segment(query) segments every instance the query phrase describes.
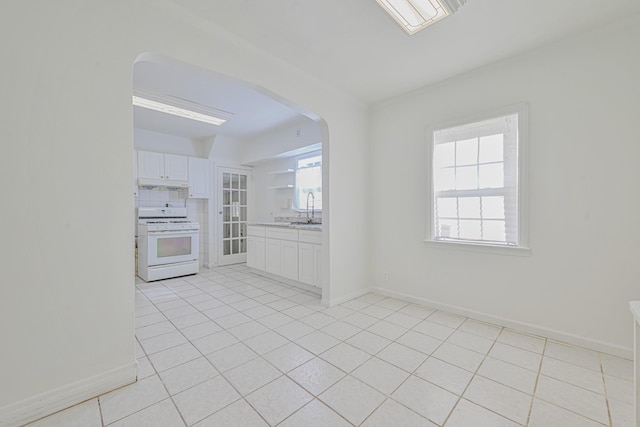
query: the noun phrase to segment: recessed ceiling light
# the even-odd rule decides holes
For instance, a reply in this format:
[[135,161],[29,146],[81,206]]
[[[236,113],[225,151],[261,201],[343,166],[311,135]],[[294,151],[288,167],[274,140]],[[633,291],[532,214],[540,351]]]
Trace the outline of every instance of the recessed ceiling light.
[[219,126],[228,121],[234,114],[199,104],[183,99],[166,95],[153,93],[140,90],[134,90],[133,99],[133,105],[177,116]]
[[410,36],[443,18],[444,18],[454,13],[458,8],[466,3],[466,0],[376,0],[396,21]]

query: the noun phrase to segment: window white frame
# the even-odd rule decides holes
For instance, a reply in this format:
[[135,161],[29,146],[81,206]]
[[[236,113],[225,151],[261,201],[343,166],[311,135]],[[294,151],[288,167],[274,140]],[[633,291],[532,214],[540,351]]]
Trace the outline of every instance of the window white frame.
[[[476,252],[512,255],[529,255],[531,251],[529,245],[528,206],[528,106],[525,102],[466,117],[442,123],[429,127],[427,134],[427,163],[428,167],[427,182],[428,187],[427,200],[427,223],[425,244],[432,247],[461,250]],[[435,145],[434,132],[445,129],[457,127],[506,116],[518,114],[518,145],[517,150],[518,156],[517,160],[518,172],[518,194],[517,198],[518,208],[518,246],[505,245],[479,241],[449,240],[435,240],[434,198],[435,194],[433,179],[433,157]]]
[[[299,163],[304,160],[311,159],[316,157],[320,157],[320,165],[311,167],[319,167],[322,172],[322,151],[316,151],[300,156],[296,157],[295,161],[294,194],[294,209],[300,212],[306,212],[306,197],[304,200],[300,199],[299,184],[299,178],[298,171],[306,168],[300,168]],[[315,203],[314,212],[322,212],[322,203],[317,203],[317,199],[314,199],[314,205]],[[322,179],[319,186],[322,188]],[[313,196],[318,196],[315,192]],[[322,195],[320,193],[320,198]]]

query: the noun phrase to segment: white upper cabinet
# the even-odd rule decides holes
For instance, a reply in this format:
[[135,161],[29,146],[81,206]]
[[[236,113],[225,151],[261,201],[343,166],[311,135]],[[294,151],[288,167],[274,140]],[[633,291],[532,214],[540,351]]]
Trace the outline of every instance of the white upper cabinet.
[[188,168],[188,157],[183,156],[144,151],[138,151],[138,157],[137,161],[139,178],[164,179],[173,180],[188,181],[189,177]]
[[209,198],[209,170],[210,164],[207,159],[189,157],[188,162],[189,188],[189,198],[197,198],[204,199]]
[[164,179],[164,154],[160,153],[142,151],[138,151],[138,157],[137,161],[138,165],[138,178],[147,178]]
[[165,179],[173,180],[188,181],[189,179],[189,158],[185,156],[166,154],[164,155],[165,175]]

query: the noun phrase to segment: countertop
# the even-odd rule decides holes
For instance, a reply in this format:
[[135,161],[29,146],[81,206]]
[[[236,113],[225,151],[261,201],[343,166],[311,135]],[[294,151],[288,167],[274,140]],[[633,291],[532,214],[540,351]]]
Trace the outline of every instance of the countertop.
[[322,224],[306,224],[308,223],[293,224],[286,222],[255,222],[247,224],[250,226],[265,226],[286,228],[304,230],[322,231]]

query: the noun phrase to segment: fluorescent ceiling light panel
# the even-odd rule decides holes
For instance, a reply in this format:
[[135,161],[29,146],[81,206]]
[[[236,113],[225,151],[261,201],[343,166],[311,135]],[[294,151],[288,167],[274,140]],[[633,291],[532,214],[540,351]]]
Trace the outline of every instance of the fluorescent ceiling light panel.
[[444,18],[452,14],[467,1],[465,0],[376,0],[379,5],[396,20],[407,33],[411,35]]
[[132,98],[133,105],[177,116],[219,126],[228,121],[233,115],[232,113],[205,106],[183,99],[166,95],[152,93],[140,90],[135,90]]

